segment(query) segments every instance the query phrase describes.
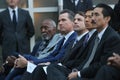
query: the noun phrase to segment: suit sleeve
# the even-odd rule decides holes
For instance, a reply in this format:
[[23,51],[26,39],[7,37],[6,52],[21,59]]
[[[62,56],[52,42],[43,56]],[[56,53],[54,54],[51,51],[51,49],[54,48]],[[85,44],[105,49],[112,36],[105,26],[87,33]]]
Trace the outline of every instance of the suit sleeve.
[[54,55],[54,52],[50,54],[50,55],[45,58],[36,60],[36,61],[33,62],[36,64],[46,62],[54,62],[58,60],[63,57],[64,53],[64,50],[62,51],[56,55]]
[[27,34],[28,38],[32,37],[33,36],[35,32],[34,31],[34,27],[31,16],[30,15],[28,11],[27,12],[27,16],[26,14],[27,18],[26,24],[27,30]]

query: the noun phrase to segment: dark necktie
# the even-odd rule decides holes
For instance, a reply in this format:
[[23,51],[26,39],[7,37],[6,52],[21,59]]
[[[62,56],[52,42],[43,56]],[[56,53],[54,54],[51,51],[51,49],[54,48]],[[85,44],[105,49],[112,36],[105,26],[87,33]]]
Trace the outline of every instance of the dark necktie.
[[16,13],[14,9],[13,12],[13,23],[15,27],[17,24],[16,17]]
[[100,37],[96,36],[94,46],[91,53],[89,58],[88,59],[83,68],[85,68],[89,66],[93,59],[95,55],[95,53],[99,43],[99,38]]
[[62,48],[65,38],[64,36],[59,43],[59,50]]
[[83,48],[84,47],[87,45],[89,37],[89,34],[87,33],[84,40],[83,44]]

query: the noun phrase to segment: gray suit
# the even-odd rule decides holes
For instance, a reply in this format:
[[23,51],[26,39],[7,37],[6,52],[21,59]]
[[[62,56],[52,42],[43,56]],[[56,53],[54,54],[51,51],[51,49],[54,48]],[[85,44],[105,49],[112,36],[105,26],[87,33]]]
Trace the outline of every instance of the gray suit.
[[23,53],[29,53],[30,51],[30,41],[29,43],[30,37],[32,37],[34,34],[34,29],[31,17],[30,18],[29,12],[22,9],[18,8],[18,19],[17,24],[18,25],[14,26],[13,22],[12,22],[10,17],[9,10],[7,9],[0,13],[0,40],[2,41],[0,41],[2,45],[2,50],[3,60],[5,60],[7,56],[11,55],[15,52],[17,51],[18,52],[22,54]]

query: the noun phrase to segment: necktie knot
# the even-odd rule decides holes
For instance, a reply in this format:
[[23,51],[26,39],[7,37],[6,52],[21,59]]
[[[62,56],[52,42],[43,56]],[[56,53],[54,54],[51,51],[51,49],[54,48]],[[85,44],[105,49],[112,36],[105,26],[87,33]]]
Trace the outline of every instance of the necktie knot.
[[15,10],[11,11],[14,13],[15,13]]
[[96,41],[99,42],[100,38],[99,40],[98,34],[96,37]]

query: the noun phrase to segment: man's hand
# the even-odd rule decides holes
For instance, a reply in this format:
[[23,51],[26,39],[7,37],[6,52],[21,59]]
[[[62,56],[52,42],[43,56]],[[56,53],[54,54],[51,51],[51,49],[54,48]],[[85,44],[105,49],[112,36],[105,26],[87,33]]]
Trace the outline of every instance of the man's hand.
[[4,73],[5,70],[3,66],[0,66],[0,73]]
[[23,56],[19,55],[19,58],[16,59],[14,65],[15,68],[22,68],[26,67],[28,62]]
[[78,72],[71,72],[68,76],[68,80],[70,80],[74,78],[77,78],[78,74]]
[[17,58],[14,56],[8,56],[5,63],[6,64],[10,66],[14,66],[14,62]]
[[118,54],[114,53],[113,52],[113,56],[109,57],[108,60],[108,65],[111,65],[120,69],[120,56]]

